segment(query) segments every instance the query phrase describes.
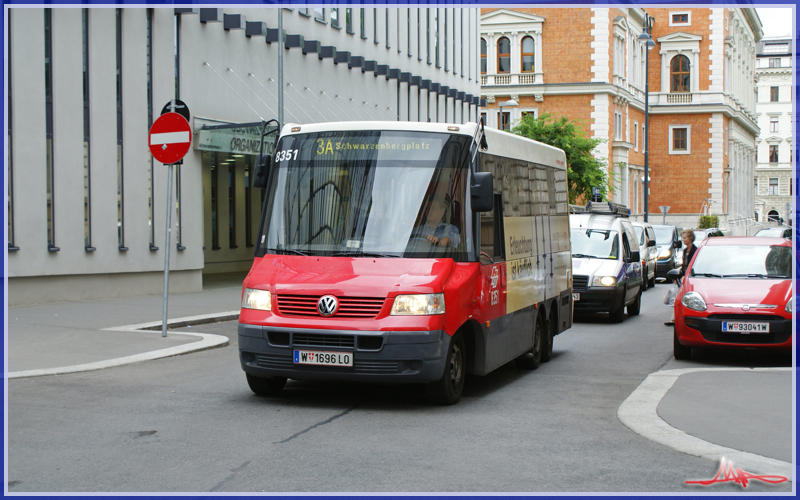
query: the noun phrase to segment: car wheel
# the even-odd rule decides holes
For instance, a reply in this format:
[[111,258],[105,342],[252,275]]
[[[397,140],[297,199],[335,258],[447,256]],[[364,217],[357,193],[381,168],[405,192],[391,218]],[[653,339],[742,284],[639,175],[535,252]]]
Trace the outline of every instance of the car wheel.
[[287,377],[259,377],[246,372],[247,382],[252,391],[256,394],[262,396],[271,396],[278,395],[283,389],[287,381]]
[[656,283],[656,281],[655,272],[654,275],[652,279],[648,281],[648,286],[651,287],[655,287]]
[[642,291],[640,291],[633,302],[627,306],[627,314],[630,316],[635,316],[639,315],[641,306],[641,301]]
[[533,348],[527,352],[515,359],[515,363],[518,369],[527,370],[532,370],[538,368],[542,359],[544,330],[541,318],[538,314],[534,321],[533,334],[534,332],[533,344]]
[[676,328],[674,326],[673,343],[673,350],[674,358],[678,360],[685,360],[690,359],[691,355],[691,347],[683,346],[679,341]]
[[464,343],[460,333],[456,332],[451,338],[446,357],[443,375],[439,380],[428,384],[427,389],[428,398],[435,404],[446,405],[451,405],[457,403],[463,392],[465,378],[466,374],[465,369],[466,353]]
[[550,319],[547,323],[547,326],[544,338],[544,343],[542,351],[541,360],[543,362],[547,362],[552,358],[553,346],[555,334],[557,317],[556,317],[555,313],[551,313]]

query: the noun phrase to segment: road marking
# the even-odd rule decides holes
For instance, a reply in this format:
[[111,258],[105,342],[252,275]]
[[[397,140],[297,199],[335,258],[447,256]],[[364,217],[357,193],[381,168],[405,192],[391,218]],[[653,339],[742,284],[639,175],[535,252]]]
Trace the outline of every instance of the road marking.
[[671,426],[658,415],[657,408],[662,399],[680,376],[687,373],[707,371],[791,372],[791,368],[686,368],[660,371],[650,374],[629,396],[618,409],[617,416],[624,425],[646,438],[672,449],[718,463],[724,457],[744,470],[758,474],[778,474],[793,480],[795,468],[791,463],[710,443]]

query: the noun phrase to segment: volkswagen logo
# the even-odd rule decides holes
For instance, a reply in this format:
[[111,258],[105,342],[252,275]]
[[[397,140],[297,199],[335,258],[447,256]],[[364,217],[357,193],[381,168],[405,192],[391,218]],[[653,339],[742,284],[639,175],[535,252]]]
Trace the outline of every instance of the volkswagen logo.
[[317,305],[317,309],[320,315],[325,316],[330,316],[336,313],[338,309],[338,301],[335,296],[329,295],[325,295],[320,298]]
[[749,311],[750,307],[751,306],[747,304],[743,304],[741,307],[742,310],[745,311]]

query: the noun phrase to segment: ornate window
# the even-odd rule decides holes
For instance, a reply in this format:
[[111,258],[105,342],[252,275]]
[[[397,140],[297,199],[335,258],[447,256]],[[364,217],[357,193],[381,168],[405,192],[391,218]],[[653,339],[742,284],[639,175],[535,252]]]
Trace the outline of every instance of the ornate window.
[[511,48],[509,39],[505,37],[499,39],[497,46],[498,63],[497,72],[500,73],[509,73],[511,60],[510,53]]
[[535,68],[535,55],[534,50],[535,46],[533,37],[527,36],[523,38],[521,46],[522,50],[521,61],[521,68],[522,72],[533,72]]
[[690,63],[688,57],[681,55],[677,55],[671,60],[670,77],[670,92],[690,92]]
[[481,37],[481,57],[480,61],[481,67],[481,74],[486,74],[487,70],[487,43],[485,39]]

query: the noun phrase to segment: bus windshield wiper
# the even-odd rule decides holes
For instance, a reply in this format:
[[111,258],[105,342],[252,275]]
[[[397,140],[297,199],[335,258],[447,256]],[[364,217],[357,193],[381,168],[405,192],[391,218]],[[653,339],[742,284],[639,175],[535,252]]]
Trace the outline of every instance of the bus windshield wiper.
[[284,248],[268,248],[267,251],[271,252],[287,254],[292,254],[306,256],[310,255],[310,254],[299,250]]
[[336,252],[331,255],[335,257],[339,256],[352,257],[362,257],[395,258],[400,257],[397,255],[381,253],[369,252]]

